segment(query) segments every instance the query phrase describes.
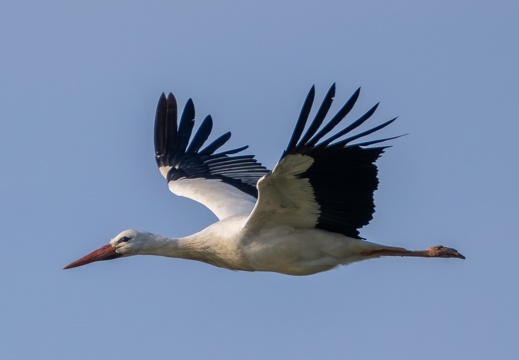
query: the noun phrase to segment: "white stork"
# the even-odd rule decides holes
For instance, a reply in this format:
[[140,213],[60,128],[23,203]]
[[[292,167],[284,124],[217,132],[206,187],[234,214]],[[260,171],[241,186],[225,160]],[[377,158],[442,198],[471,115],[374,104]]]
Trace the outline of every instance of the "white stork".
[[376,161],[387,146],[371,146],[397,137],[351,143],[392,123],[396,118],[354,135],[349,134],[365,122],[375,111],[378,104],[343,129],[330,134],[352,109],[359,95],[359,88],[333,118],[324,123],[335,94],[335,83],[326,95],[312,122],[304,132],[315,95],[314,86],[309,92],[288,145],[276,166],[270,171],[255,160],[253,155],[235,155],[248,147],[216,152],[231,138],[229,131],[202,149],[212,130],[212,118],[207,116],[191,140],[195,114],[193,101],[189,99],[177,125],[177,102],[171,92],[167,98],[163,93],[158,102],[155,124],[155,144],[156,162],[170,189],[176,195],[187,197],[206,205],[220,220],[196,234],[180,238],[171,238],[135,230],[124,230],[106,245],[65,267],[67,269],[98,261],[134,255],[156,255],[202,261],[219,267],[235,270],[275,272],[292,275],[309,275],[361,260],[390,256],[466,258],[455,250],[441,246],[434,246],[424,250],[416,251],[364,241],[359,235],[359,229],[370,222],[374,210],[373,194],[378,185]]

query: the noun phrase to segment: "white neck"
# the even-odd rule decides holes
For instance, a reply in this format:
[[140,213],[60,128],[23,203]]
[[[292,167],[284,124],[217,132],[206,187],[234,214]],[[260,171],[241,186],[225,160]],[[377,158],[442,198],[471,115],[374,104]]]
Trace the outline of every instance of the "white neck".
[[239,270],[251,270],[244,266],[234,247],[230,247],[222,246],[222,242],[201,232],[182,238],[169,238],[149,233],[143,247],[137,253],[145,255],[156,255],[202,261],[216,266]]

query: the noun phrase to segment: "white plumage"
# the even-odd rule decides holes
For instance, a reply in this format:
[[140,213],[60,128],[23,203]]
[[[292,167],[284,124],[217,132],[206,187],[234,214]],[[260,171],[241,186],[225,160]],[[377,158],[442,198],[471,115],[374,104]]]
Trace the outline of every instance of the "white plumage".
[[332,119],[325,123],[325,119],[335,94],[335,84],[326,95],[312,122],[306,126],[315,94],[314,87],[310,90],[287,148],[272,171],[268,171],[250,155],[234,155],[243,151],[246,147],[216,153],[229,139],[231,133],[226,133],[202,149],[212,130],[212,118],[207,116],[191,139],[195,116],[193,102],[189,99],[178,124],[176,100],[171,93],[167,99],[163,93],[158,104],[155,126],[155,144],[157,164],[171,191],[176,195],[188,197],[205,205],[218,217],[219,221],[197,233],[183,238],[170,238],[135,230],[125,230],[112,239],[108,244],[65,267],[67,269],[98,261],[133,255],[157,255],[196,260],[232,270],[269,271],[293,275],[308,275],[357,261],[384,256],[450,257],[465,259],[457,250],[436,245],[425,250],[415,251],[368,242],[360,238],[358,230],[370,221],[374,211],[373,194],[378,184],[375,162],[385,148],[371,146],[397,137],[356,143],[352,142],[389,125],[394,119],[355,135],[350,134],[374,114],[377,104],[358,119],[341,130],[329,135],[351,110],[359,95],[358,89]]
[[184,178],[175,181],[171,181],[168,186],[171,192],[179,196],[190,198],[204,205],[216,215],[220,221],[236,214],[248,214],[253,208],[257,199],[250,195],[242,193],[238,193],[235,188],[219,179],[188,179]]

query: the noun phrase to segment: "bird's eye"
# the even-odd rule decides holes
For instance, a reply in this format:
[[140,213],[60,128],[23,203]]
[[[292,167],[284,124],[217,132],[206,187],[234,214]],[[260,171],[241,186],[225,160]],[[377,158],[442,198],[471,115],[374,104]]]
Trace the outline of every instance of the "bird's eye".
[[121,238],[120,238],[117,243],[127,242],[132,238],[130,238],[126,236],[125,236]]

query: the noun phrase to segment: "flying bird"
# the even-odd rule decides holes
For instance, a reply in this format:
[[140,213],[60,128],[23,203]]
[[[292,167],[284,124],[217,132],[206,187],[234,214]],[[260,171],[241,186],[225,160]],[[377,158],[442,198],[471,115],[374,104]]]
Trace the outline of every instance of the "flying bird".
[[309,91],[290,140],[278,163],[269,171],[250,155],[241,155],[248,146],[227,150],[220,150],[232,135],[228,131],[204,147],[211,133],[213,124],[211,116],[207,116],[192,137],[195,115],[193,101],[188,99],[179,122],[177,118],[177,103],[174,96],[162,94],[157,107],[154,131],[155,157],[160,172],[166,180],[170,191],[177,195],[190,198],[206,206],[216,215],[219,221],[192,235],[179,238],[171,238],[135,230],[126,230],[117,235],[107,244],[65,267],[69,269],[97,261],[137,255],[156,255],[201,261],[216,266],[233,270],[274,272],[291,275],[310,275],[359,261],[387,256],[414,257],[466,258],[454,249],[437,245],[417,251],[365,241],[359,234],[359,229],[368,224],[374,213],[373,194],[378,185],[376,161],[388,146],[382,144],[399,136],[369,141],[363,138],[391,124],[396,118],[360,132],[352,133],[372,116],[378,104],[340,130],[335,130],[352,109],[359,96],[360,87],[330,120],[325,120],[335,95],[334,83],[325,96],[312,121],[307,125],[315,95],[315,86]]

